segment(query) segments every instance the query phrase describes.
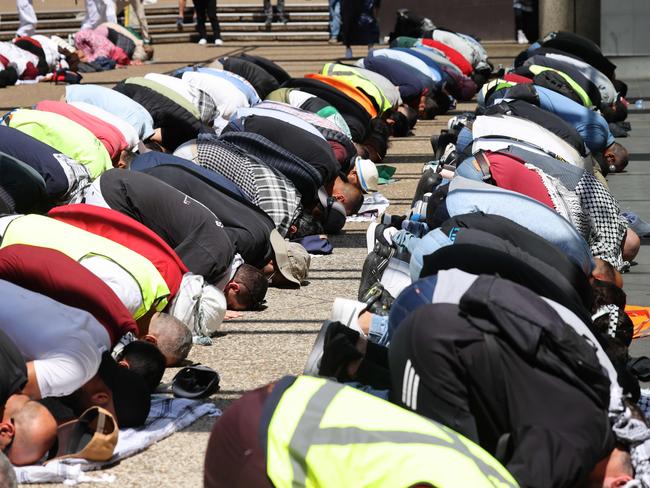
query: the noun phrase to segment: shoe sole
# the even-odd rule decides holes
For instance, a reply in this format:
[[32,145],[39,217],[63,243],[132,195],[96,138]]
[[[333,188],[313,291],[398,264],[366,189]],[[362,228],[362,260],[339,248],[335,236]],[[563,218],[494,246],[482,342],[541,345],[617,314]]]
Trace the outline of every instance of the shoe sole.
[[329,319],[322,324],[311,351],[305,364],[303,374],[310,376],[319,376],[320,363],[324,352],[324,345],[327,332],[332,322]]
[[376,222],[372,222],[369,226],[366,233],[366,238],[367,254],[370,254],[373,250],[375,246],[375,229],[379,224]]

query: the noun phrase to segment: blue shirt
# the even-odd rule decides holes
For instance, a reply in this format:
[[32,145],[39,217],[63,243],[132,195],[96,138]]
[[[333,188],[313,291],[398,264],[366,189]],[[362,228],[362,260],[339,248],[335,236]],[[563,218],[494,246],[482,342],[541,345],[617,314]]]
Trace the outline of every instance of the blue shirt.
[[393,50],[400,51],[415,57],[419,59],[427,65],[431,72],[432,79],[437,83],[441,82],[445,79],[445,75],[441,68],[439,64],[429,56],[422,52],[416,49],[408,48],[390,48]]
[[125,95],[114,90],[98,85],[78,84],[66,86],[66,101],[71,102],[79,101],[88,103],[103,109],[125,120],[135,128],[142,140],[148,139],[154,133],[153,120],[151,114],[141,105]]
[[540,107],[557,115],[564,120],[575,127],[584,140],[588,148],[593,152],[601,152],[615,142],[614,138],[605,119],[598,113],[585,107],[563,95],[541,86],[534,86],[540,98]]
[[69,189],[69,182],[61,163],[72,160],[50,146],[14,128],[0,125],[0,152],[9,155],[31,167],[42,176],[45,183],[45,189],[49,197],[56,201],[62,199]]
[[373,56],[378,57],[385,57],[393,60],[400,61],[416,69],[423,75],[429,78],[433,84],[437,86],[441,79],[438,72],[432,68],[425,62],[406,48],[392,48],[388,49],[379,49],[373,51]]
[[377,73],[381,74],[398,87],[402,99],[408,101],[420,96],[425,87],[430,90],[433,88],[433,83],[430,78],[406,63],[382,56],[375,57],[372,53],[363,60],[363,67]]
[[445,202],[448,213],[451,217],[468,213],[480,212],[498,215],[509,219],[525,227],[558,247],[588,275],[592,273],[593,265],[590,251],[586,242],[569,222],[550,208],[525,195],[495,187],[481,182],[476,182],[457,175],[450,184],[449,192]]

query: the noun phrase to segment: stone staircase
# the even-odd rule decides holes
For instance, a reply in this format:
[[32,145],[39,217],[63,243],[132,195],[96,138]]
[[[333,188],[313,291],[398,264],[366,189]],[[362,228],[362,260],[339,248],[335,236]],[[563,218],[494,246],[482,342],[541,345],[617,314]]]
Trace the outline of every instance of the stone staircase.
[[[288,24],[274,23],[268,31],[265,26],[265,16],[260,1],[258,5],[234,4],[218,5],[218,16],[222,33],[222,38],[226,41],[306,41],[328,40],[328,30],[329,11],[327,3],[288,3],[285,8]],[[180,32],[176,26],[177,8],[173,6],[161,6],[154,5],[146,7],[147,20],[152,38],[155,44],[198,41],[192,7],[186,8],[183,28]],[[65,38],[79,29],[83,16],[83,11],[79,9],[38,12],[38,33],[46,35],[58,35]],[[18,12],[0,13],[0,40],[10,40],[18,27]],[[207,23],[208,32],[212,31]]]

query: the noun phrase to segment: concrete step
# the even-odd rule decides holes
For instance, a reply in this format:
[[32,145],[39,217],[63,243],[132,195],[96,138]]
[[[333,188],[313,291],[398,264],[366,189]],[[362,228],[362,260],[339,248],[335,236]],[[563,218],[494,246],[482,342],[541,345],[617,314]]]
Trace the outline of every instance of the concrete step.
[[[258,4],[239,4],[217,5],[217,15],[229,13],[233,14],[252,13],[263,13],[262,2]],[[309,12],[328,12],[328,2],[322,3],[291,3],[286,5],[285,10],[287,13],[298,12],[308,13]],[[81,12],[82,14],[85,9],[81,8],[37,12],[39,20],[70,18],[74,18]],[[144,7],[147,15],[177,15],[178,8],[173,6],[162,6],[153,5]],[[4,22],[18,21],[18,15],[15,9],[12,11],[0,12],[0,18],[4,26]],[[193,7],[187,7],[185,10],[185,15],[191,17],[193,13]]]
[[[269,41],[305,42],[310,41],[326,41],[329,37],[328,32],[321,32],[317,31],[311,32],[272,31],[268,32],[262,31],[256,32],[224,32],[221,37],[225,42],[256,41],[262,42]],[[156,44],[176,43],[185,42],[194,42],[198,41],[198,35],[194,32],[188,32],[187,29],[185,31],[172,33],[156,34],[154,39]]]
[[[218,15],[219,21],[221,25],[225,25],[233,23],[252,22],[264,22],[266,17],[261,11],[257,13],[226,13]],[[74,17],[64,18],[39,20],[38,27],[39,30],[73,29],[78,29],[82,20]],[[326,12],[288,12],[287,16],[290,22],[328,22],[330,15]],[[154,15],[147,15],[147,21],[150,26],[154,25],[173,24],[175,29],[176,14],[158,14]],[[0,25],[1,31],[15,31],[19,25],[19,20],[5,22],[4,20]],[[189,25],[192,23],[192,16],[191,14],[185,18]]]

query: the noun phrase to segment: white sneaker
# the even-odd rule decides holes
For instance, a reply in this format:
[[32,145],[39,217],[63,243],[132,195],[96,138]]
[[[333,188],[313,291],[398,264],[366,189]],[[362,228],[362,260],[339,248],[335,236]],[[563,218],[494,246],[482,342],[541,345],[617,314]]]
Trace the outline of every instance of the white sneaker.
[[522,30],[518,30],[517,33],[517,43],[520,44],[529,44],[529,41],[526,36]]
[[205,38],[201,38],[198,42],[199,45],[205,45],[207,44],[207,40]]
[[342,298],[335,298],[330,317],[330,320],[334,322],[340,322],[347,327],[358,332],[365,337],[366,335],[359,326],[358,321],[359,315],[367,310],[367,304],[354,300]]
[[214,45],[216,46],[220,46],[224,44],[224,42],[221,38],[217,38],[216,40],[215,38]]

